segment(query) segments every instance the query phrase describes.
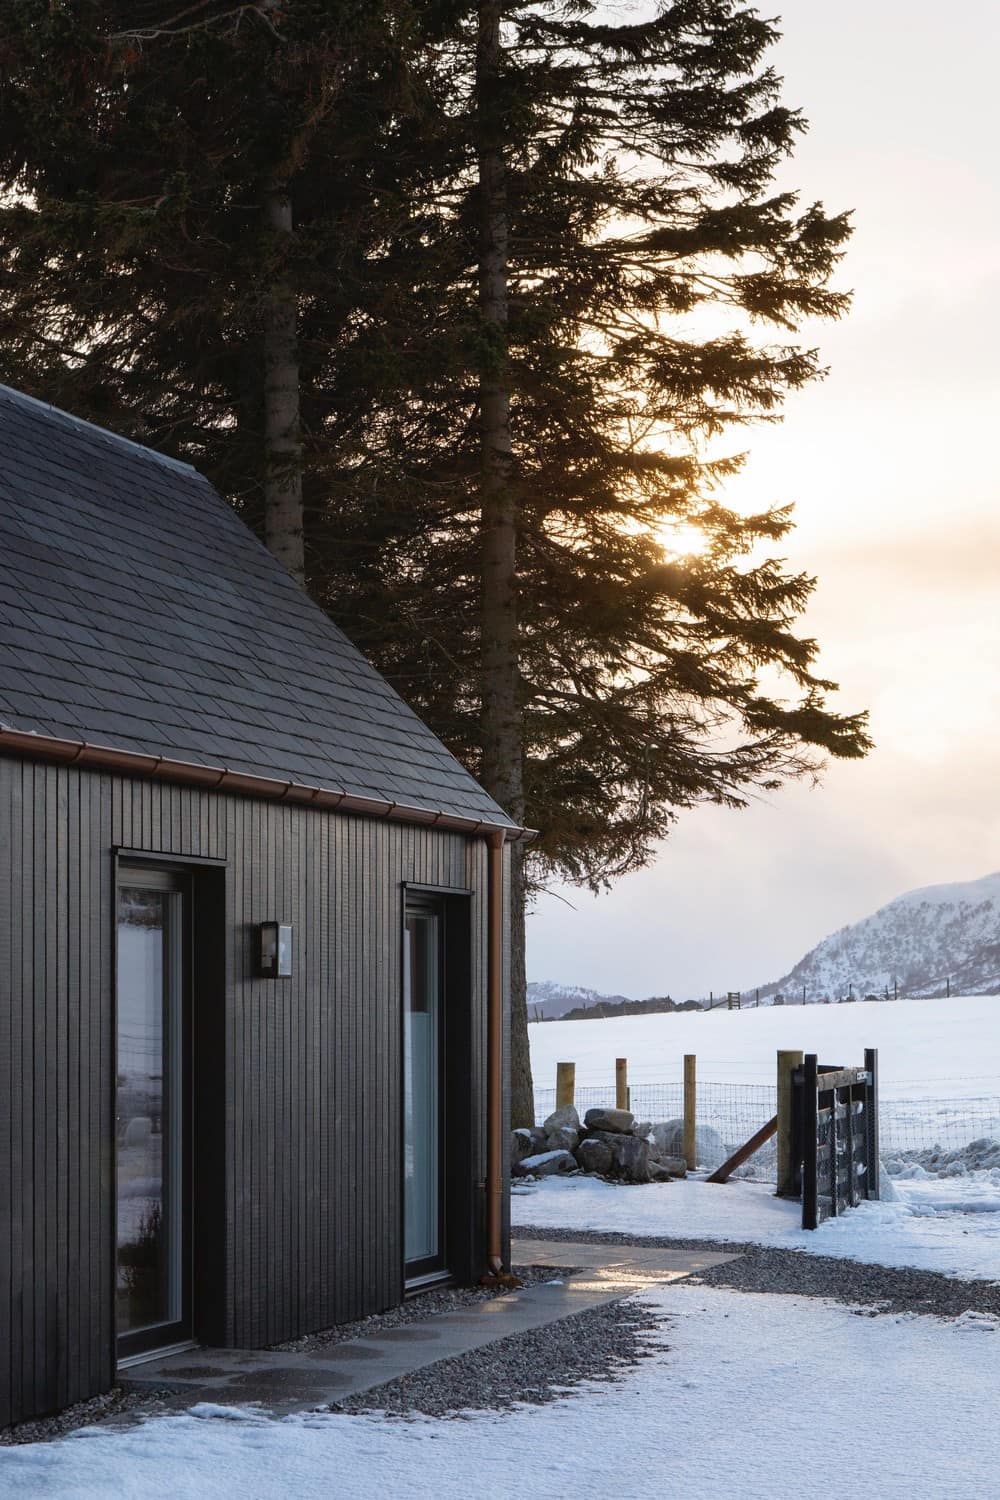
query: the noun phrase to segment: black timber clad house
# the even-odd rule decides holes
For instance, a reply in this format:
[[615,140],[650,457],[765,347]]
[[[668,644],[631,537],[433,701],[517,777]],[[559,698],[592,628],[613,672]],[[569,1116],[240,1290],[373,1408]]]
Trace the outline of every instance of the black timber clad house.
[[192,469],[0,387],[0,1425],[59,1408],[110,1388],[120,1361],[187,1342],[258,1347],[394,1305],[412,1288],[446,1275],[469,1281],[509,1255],[505,1199],[505,844],[523,835]]

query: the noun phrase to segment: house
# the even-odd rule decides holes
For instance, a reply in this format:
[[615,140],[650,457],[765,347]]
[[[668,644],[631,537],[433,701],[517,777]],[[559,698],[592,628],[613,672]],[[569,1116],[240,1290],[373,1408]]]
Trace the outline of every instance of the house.
[[505,846],[524,836],[193,469],[0,387],[0,1424],[26,1419],[110,1389],[121,1366],[189,1343],[256,1348],[386,1308],[445,1277],[467,1283],[508,1260],[505,1184]]

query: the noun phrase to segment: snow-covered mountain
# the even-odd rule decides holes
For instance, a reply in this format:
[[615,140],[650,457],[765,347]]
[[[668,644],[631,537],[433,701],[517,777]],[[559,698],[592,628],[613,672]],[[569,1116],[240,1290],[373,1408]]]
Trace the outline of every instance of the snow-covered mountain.
[[527,989],[528,1018],[554,1019],[575,1008],[587,1008],[603,1003],[613,1004],[624,1003],[627,998],[621,995],[605,995],[590,989],[548,981],[528,982]]
[[892,993],[895,983],[900,996],[933,996],[951,994],[1000,994],[1000,875],[999,871],[975,881],[931,886],[905,893],[870,916],[827,937],[778,980],[760,988],[761,1000],[782,994],[789,999],[799,999],[805,986],[807,1000]]

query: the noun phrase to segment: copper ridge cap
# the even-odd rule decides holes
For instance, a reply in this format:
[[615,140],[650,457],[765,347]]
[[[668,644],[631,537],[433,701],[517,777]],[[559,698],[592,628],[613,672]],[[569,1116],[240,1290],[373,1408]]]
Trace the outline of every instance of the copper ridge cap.
[[500,832],[506,842],[531,842],[538,834],[534,830],[451,814],[380,798],[348,793],[337,790],[151,754],[14,729],[0,724],[0,750],[57,760],[68,765],[80,765],[151,777],[214,790],[239,792],[283,801],[335,808],[377,818],[486,836]]

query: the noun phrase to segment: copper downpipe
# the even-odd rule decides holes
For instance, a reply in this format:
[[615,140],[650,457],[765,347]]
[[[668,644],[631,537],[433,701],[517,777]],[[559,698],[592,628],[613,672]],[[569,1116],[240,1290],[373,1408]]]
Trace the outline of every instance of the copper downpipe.
[[502,1152],[503,1141],[503,994],[504,835],[500,830],[487,834],[488,852],[488,887],[487,1066],[487,1216],[486,1229],[487,1271],[494,1276],[504,1272],[502,1238],[503,1178]]

